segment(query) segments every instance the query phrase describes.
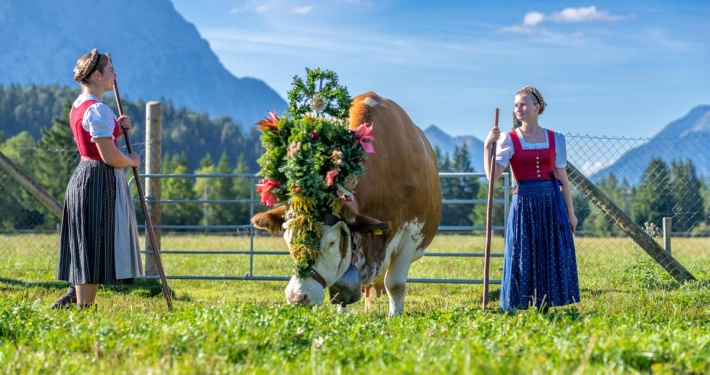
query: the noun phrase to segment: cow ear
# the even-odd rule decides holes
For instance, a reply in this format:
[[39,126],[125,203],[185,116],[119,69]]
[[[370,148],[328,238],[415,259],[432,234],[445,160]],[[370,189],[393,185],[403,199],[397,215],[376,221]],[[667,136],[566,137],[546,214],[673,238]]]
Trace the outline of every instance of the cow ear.
[[392,227],[390,222],[383,222],[378,220],[361,214],[357,214],[354,219],[352,223],[348,221],[348,226],[352,232],[358,232],[362,234],[369,234],[380,235],[383,231],[388,230]]
[[364,234],[381,234],[382,231],[387,230],[391,228],[391,222],[383,222],[368,216],[360,214],[356,211],[356,206],[344,204],[341,213],[341,215],[352,232],[358,232]]
[[273,209],[266,212],[256,214],[252,217],[251,221],[254,226],[259,229],[267,230],[272,233],[277,233],[282,231],[285,220],[284,215],[285,217],[286,207],[285,205]]

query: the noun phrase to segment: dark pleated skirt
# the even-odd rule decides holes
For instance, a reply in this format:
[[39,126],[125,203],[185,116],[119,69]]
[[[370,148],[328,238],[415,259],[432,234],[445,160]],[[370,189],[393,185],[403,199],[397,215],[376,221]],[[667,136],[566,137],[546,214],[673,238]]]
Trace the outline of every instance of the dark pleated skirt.
[[117,191],[116,175],[114,168],[101,161],[91,160],[82,160],[73,173],[66,190],[61,228],[59,257],[57,279],[67,281],[73,284],[98,284],[115,285],[132,284],[133,278],[116,279],[114,244]]
[[580,301],[576,258],[573,237],[565,203],[562,197],[558,180],[532,180],[519,182],[517,192],[513,198],[507,226],[500,305],[503,310],[524,309],[530,306],[560,306],[575,303]]

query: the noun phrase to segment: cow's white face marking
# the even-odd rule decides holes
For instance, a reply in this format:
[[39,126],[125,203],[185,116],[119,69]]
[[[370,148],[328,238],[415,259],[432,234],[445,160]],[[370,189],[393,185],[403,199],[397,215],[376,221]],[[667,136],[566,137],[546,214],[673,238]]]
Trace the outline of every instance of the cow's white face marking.
[[370,97],[366,97],[362,102],[362,103],[371,107],[378,106],[376,105],[381,105],[384,107],[385,105]]
[[[327,286],[333,285],[345,272],[350,265],[352,257],[352,253],[350,237],[350,230],[344,222],[341,221],[332,226],[324,226],[320,247],[320,253],[313,267],[324,280]],[[290,280],[285,292],[288,303],[296,303],[306,305],[315,305],[323,303],[325,296],[324,288],[312,277],[301,279],[293,275]],[[284,225],[285,230],[284,237],[290,247],[292,234],[287,221]],[[341,246],[346,248],[342,250],[345,254],[343,258],[341,251]]]

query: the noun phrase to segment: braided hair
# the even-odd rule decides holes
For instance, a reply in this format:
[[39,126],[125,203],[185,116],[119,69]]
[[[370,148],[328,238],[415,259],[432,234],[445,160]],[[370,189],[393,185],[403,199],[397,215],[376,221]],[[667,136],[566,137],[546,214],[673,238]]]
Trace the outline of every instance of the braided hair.
[[539,104],[540,108],[538,114],[539,115],[543,113],[547,105],[547,104],[539,91],[535,87],[531,86],[525,86],[517,92],[516,95],[521,94],[527,94],[531,95],[534,99],[533,104]]
[[74,78],[76,82],[83,83],[88,83],[88,79],[94,71],[103,71],[109,60],[108,54],[100,54],[96,48],[94,48],[88,53],[79,58],[74,69]]

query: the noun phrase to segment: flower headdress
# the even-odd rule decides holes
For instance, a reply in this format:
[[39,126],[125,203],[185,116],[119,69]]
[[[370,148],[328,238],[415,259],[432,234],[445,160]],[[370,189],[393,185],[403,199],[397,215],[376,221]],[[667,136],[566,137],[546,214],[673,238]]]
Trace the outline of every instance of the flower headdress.
[[290,225],[293,234],[290,249],[295,265],[295,273],[300,277],[307,276],[318,255],[322,225],[323,213],[339,214],[341,207],[341,199],[350,200],[359,175],[365,172],[364,164],[368,153],[374,153],[370,131],[373,125],[363,124],[355,131],[348,129],[348,119],[351,99],[345,87],[339,85],[337,76],[333,71],[306,68],[307,75],[305,81],[297,76],[293,80],[293,88],[288,94],[289,100],[288,113],[281,118],[271,111],[268,117],[256,123],[262,132],[261,140],[266,152],[257,160],[261,167],[259,174],[264,177],[257,186],[263,204],[270,206],[280,203],[288,206],[287,212],[292,221]]

